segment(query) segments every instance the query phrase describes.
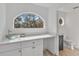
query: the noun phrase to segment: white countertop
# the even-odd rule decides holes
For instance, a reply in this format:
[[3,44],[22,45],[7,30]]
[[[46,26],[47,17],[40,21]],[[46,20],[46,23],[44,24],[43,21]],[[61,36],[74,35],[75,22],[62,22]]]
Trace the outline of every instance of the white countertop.
[[0,44],[4,44],[17,42],[25,41],[30,40],[41,39],[54,37],[56,35],[44,34],[42,35],[30,36],[26,37],[22,37],[14,39],[11,40],[6,38],[5,40],[0,42]]

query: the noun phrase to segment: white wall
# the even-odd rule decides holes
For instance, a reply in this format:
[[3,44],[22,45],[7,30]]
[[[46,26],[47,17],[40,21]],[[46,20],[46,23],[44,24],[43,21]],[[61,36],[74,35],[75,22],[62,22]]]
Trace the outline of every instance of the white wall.
[[65,32],[67,37],[65,38],[68,40],[72,41],[72,42],[76,48],[79,48],[79,14],[71,13],[67,13],[65,24]]
[[2,40],[4,35],[5,35],[5,24],[6,26],[5,22],[6,24],[5,15],[5,4],[0,4],[0,42]]
[[[47,29],[48,25],[48,22],[47,24],[48,18],[48,8],[43,7],[32,4],[19,4],[15,3],[17,4],[6,4],[6,14],[7,26],[5,26],[13,32],[11,33],[20,33],[33,34],[46,33],[48,32],[48,27]],[[43,17],[46,23],[45,28],[41,29],[37,28],[39,29],[33,29],[31,28],[27,29],[29,28],[23,29],[13,29],[13,18],[19,14],[23,12],[32,12],[36,13],[42,17]]]
[[56,34],[57,32],[57,22],[56,24],[57,20],[57,10],[56,6],[53,6],[49,8],[49,14],[48,27],[49,33],[54,34],[52,33]]
[[[53,6],[49,8],[49,16],[48,25],[49,33],[53,35],[57,35],[57,7],[55,5],[51,5]],[[57,37],[58,36],[56,36],[52,38],[47,40],[48,43],[47,44],[48,49],[53,53],[57,55],[58,55],[59,51],[59,41]]]

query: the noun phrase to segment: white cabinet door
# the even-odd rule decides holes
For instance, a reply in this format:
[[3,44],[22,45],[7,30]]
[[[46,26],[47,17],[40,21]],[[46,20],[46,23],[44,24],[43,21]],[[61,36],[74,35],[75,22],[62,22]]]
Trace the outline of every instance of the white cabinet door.
[[0,52],[0,56],[20,56],[19,50],[17,49],[13,49],[15,50],[3,51],[5,52]]
[[42,45],[38,45],[34,47],[36,48],[33,49],[33,55],[36,56],[43,56],[43,46]]
[[22,56],[33,56],[33,48],[32,47],[28,47],[26,48],[22,48]]

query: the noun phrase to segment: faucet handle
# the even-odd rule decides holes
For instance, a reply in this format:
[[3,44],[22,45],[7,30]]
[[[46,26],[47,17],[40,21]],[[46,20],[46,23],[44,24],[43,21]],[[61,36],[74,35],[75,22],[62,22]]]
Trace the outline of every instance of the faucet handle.
[[20,34],[20,37],[25,37],[25,36],[24,32],[23,34]]

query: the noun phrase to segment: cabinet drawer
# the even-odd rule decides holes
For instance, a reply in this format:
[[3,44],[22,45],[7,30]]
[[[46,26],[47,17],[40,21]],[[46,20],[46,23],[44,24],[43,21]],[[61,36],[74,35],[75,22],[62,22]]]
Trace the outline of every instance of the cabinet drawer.
[[26,48],[22,48],[22,56],[33,56],[33,51],[32,47],[28,47]]
[[0,52],[11,50],[15,49],[20,48],[20,43],[10,43],[8,44],[0,44]]
[[22,48],[22,55],[25,56],[42,56],[43,54],[43,46],[41,45],[36,45],[38,46],[28,47]]
[[37,40],[34,40],[22,42],[22,47],[26,47],[38,45],[43,45],[43,40],[41,39]]
[[15,50],[3,51],[5,52],[0,52],[0,56],[20,56],[22,54],[20,54],[18,49],[13,49]]

